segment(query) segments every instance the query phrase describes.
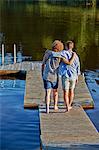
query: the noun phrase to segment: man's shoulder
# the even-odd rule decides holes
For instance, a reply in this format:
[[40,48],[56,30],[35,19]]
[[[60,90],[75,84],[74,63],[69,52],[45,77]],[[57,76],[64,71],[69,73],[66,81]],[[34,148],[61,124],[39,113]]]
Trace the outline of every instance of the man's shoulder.
[[62,50],[61,55],[63,57],[68,58],[69,54],[70,53],[66,50]]
[[52,50],[47,50],[49,49],[46,50],[44,55],[46,56],[44,57],[48,57],[52,54]]
[[61,58],[61,52],[54,52],[53,50],[52,55],[52,57],[56,57]]
[[61,57],[61,52],[57,52],[50,50],[46,50],[46,54],[51,56],[54,57]]
[[67,50],[63,50],[62,49],[61,54],[68,54],[68,51]]
[[49,54],[52,53],[52,50],[47,49],[45,52],[45,54]]

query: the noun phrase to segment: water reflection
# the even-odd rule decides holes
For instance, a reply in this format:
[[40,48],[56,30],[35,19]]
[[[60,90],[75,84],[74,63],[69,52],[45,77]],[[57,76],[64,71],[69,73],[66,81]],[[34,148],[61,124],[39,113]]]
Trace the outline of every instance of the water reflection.
[[19,3],[10,2],[10,0],[8,4],[6,1],[0,1],[2,2],[0,8],[1,6],[1,32],[5,33],[5,42],[6,42],[8,46],[7,51],[12,52],[11,47],[12,43],[16,42],[17,43],[21,42],[23,44],[24,54],[27,55],[31,55],[34,61],[35,60],[41,60],[44,53],[45,48],[51,48],[51,44],[54,39],[60,39],[63,41],[67,41],[68,39],[76,41],[75,42],[77,51],[80,56],[82,65],[82,69],[93,69],[98,68],[99,64],[98,58],[99,54],[99,10],[97,7],[96,9],[95,0],[93,5],[88,5],[88,7],[84,7],[87,5],[85,3],[78,6],[80,6],[81,7],[75,7],[79,4],[78,3],[77,1],[77,5],[71,7],[69,1],[66,3],[53,3],[53,1],[49,1],[41,3],[37,1],[35,3],[31,2],[27,2],[27,1]]
[[0,90],[1,88],[5,89],[4,88],[8,89],[11,88],[9,89],[14,88],[24,88],[25,86],[25,82],[21,80],[21,83],[20,80],[15,80],[17,79],[13,80],[0,80]]

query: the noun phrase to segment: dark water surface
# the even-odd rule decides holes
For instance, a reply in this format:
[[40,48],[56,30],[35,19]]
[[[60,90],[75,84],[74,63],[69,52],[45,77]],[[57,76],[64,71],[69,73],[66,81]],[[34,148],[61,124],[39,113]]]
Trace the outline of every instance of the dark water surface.
[[22,2],[20,2],[16,0],[0,0],[0,8],[1,12],[0,19],[0,32],[4,33],[5,37],[6,49],[7,52],[12,52],[12,45],[15,41],[18,45],[20,42],[23,46],[23,51],[24,55],[28,55],[32,56],[33,60],[42,60],[42,57],[46,48],[51,48],[51,44],[54,39],[60,39],[65,42],[69,39],[70,40],[74,40],[76,44],[77,52],[80,56],[82,69],[92,69],[99,68],[99,14],[99,9],[96,5],[95,0],[94,0],[94,4],[92,6],[87,4],[85,6],[85,1],[81,1],[84,3],[80,3],[80,0],[78,1],[71,0],[73,1],[71,3],[69,0],[65,0],[67,1],[63,3],[61,1],[55,2],[51,0],[45,0],[45,2],[41,0],[41,1],[37,0],[34,2],[30,0],[24,0],[26,1],[20,0]]
[[1,141],[0,150],[39,150],[40,144],[40,139],[39,120],[39,114],[38,110],[24,110],[24,93],[25,81],[23,80],[0,80],[0,133],[0,139]]
[[99,133],[99,70],[95,70],[97,71],[86,71],[85,73],[85,77],[87,85],[90,91],[92,97],[94,101],[95,106],[94,107],[96,108],[89,110],[86,111],[88,115],[92,121],[96,128]]

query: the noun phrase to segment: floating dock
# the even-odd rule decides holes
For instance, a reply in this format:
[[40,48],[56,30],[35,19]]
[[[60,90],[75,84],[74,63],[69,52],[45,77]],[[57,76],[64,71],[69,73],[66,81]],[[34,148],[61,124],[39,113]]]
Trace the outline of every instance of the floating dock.
[[76,145],[93,144],[99,144],[99,134],[96,130],[94,126],[84,111],[81,107],[74,106],[72,110],[69,112],[64,112],[64,110],[62,110],[58,112],[50,111],[52,112],[47,115],[44,113],[40,113],[40,117],[41,135],[41,141],[42,149],[51,150],[55,148],[61,150],[62,148],[66,148],[71,145]]
[[69,112],[65,112],[65,108],[63,100],[63,96],[62,92],[61,81],[59,81],[59,101],[58,103],[59,109],[56,113],[53,108],[53,101],[52,97],[51,100],[50,113],[48,114],[44,113],[46,112],[45,108],[44,95],[43,83],[41,73],[41,68],[40,63],[32,62],[24,62],[24,63],[7,66],[2,66],[0,69],[2,71],[8,70],[12,71],[14,70],[19,71],[23,70],[27,72],[26,75],[26,84],[24,100],[24,108],[31,109],[39,108],[40,116],[40,130],[41,136],[40,134],[41,142],[41,149],[48,150],[59,150],[67,148],[68,146],[70,147],[73,145],[95,144],[99,146],[99,134],[91,121],[85,112],[84,109],[89,109],[94,108],[94,103],[86,84],[83,76],[81,76],[80,75],[78,84],[76,85],[74,102],[73,105],[73,109]]
[[48,114],[44,113],[46,112],[44,98],[44,94],[43,83],[40,71],[36,70],[34,71],[29,71],[27,72],[26,83],[26,88],[24,102],[24,108],[28,108],[33,109],[37,107],[39,108],[40,116],[41,137],[41,145],[42,149],[50,150],[54,149],[54,148],[58,150],[59,149],[66,148],[68,144],[69,145],[95,144],[99,144],[99,134],[91,121],[85,112],[84,109],[93,109],[94,107],[94,103],[86,84],[85,81],[84,77],[82,75],[79,77],[79,81],[77,85],[76,86],[75,93],[75,97],[74,101],[73,108],[70,112],[65,112],[65,108],[63,100],[62,90],[61,85],[61,80],[59,83],[59,104],[58,102],[59,110],[56,112],[54,111],[53,106],[53,99],[51,99],[50,113]]
[[[27,72],[26,81],[25,97],[24,100],[24,107],[29,107],[33,108],[37,107],[41,108],[45,107],[44,96],[44,91],[42,78],[41,73],[40,71],[35,69],[36,70],[29,71]],[[79,105],[83,107],[85,109],[95,108],[94,107],[94,103],[89,91],[85,82],[85,80],[83,76],[82,75],[79,77],[79,81],[76,87],[75,92],[75,96],[74,103],[75,105]],[[59,81],[59,91],[58,89],[59,93],[59,108],[64,108],[63,94],[62,92],[61,81]],[[53,107],[53,100],[51,100],[51,104]]]

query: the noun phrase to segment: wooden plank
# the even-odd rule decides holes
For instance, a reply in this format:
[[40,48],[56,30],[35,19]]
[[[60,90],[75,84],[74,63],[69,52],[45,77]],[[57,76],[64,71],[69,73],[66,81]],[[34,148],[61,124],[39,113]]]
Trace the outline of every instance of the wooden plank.
[[[27,72],[26,81],[26,85],[24,101],[24,107],[28,105],[32,107],[33,107],[33,103],[35,109],[35,105],[39,105],[39,107],[45,106],[44,99],[44,91],[42,78],[40,70],[34,69],[36,70],[32,70]],[[83,76],[80,76],[79,79],[79,81],[76,87],[75,92],[75,96],[74,103],[78,105],[80,105],[84,108],[86,109],[93,108],[94,108],[94,103],[89,91],[86,84],[84,79]],[[61,81],[59,81],[59,90],[58,88],[59,94],[59,101],[58,103],[59,107],[65,107],[64,105],[62,89],[61,85]],[[51,101],[51,105],[53,105],[53,98]]]
[[84,76],[80,76],[78,85],[77,86],[75,90],[75,99],[74,101],[76,106],[73,106],[73,109],[68,113],[66,113],[64,108],[65,108],[63,100],[61,82],[61,80],[59,84],[59,108],[58,112],[54,112],[53,105],[53,100],[52,100],[50,108],[50,114],[46,114],[44,99],[44,94],[43,83],[40,71],[36,70],[35,71],[31,71],[27,72],[26,85],[25,97],[24,102],[24,107],[27,108],[33,108],[33,109],[38,106],[39,106],[40,114],[41,136],[41,140],[42,148],[45,149],[50,149],[54,146],[57,150],[57,147],[66,147],[67,143],[71,144],[80,144],[99,143],[99,136],[95,128],[81,107],[77,107],[81,105],[86,108],[93,108],[94,106],[93,100],[86,85],[85,81],[83,77]]
[[0,66],[0,70],[10,70],[8,71],[13,70],[20,70],[18,71],[22,70],[27,71],[32,70],[36,70],[34,69],[40,70],[41,66],[41,62],[39,61],[26,61],[22,62],[13,64],[3,65]]
[[42,111],[42,109],[40,109],[40,117],[41,135],[41,139],[42,149],[46,149],[49,150],[54,147],[56,148],[60,147],[60,149],[63,147],[65,147],[65,149],[68,144],[99,144],[99,134],[96,130],[92,123],[82,108],[80,107],[75,106],[70,112],[64,112],[64,110],[62,110],[59,112],[57,112],[57,113],[52,110],[51,113],[47,114]]
[[28,109],[30,107],[34,107],[35,109],[35,105],[37,107],[40,103],[41,105],[44,98],[44,95],[43,82],[41,79],[41,75],[40,71],[36,70],[34,71],[29,71],[27,72],[26,81],[25,98],[24,96],[24,107],[25,109],[28,105]]
[[16,71],[12,70],[0,70],[0,75],[5,75],[18,73],[19,71],[14,70]]

